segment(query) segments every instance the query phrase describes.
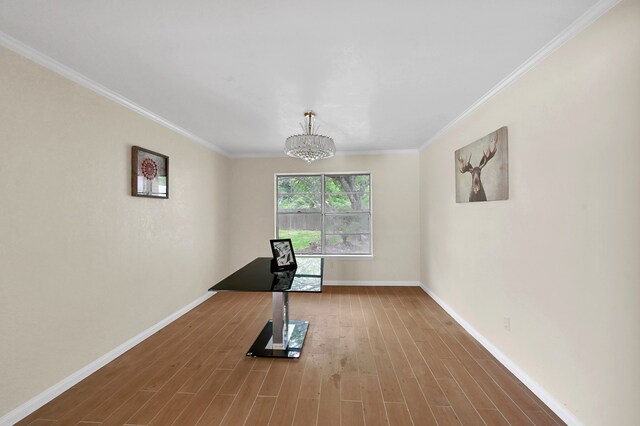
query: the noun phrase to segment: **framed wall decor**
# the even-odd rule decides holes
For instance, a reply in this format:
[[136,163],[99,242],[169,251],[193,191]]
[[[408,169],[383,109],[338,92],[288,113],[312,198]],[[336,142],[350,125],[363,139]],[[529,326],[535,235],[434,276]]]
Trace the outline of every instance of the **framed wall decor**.
[[456,194],[456,202],[461,203],[505,200],[509,199],[508,158],[508,128],[505,126],[471,143],[455,152]]
[[131,156],[131,195],[134,196],[156,198],[169,198],[169,157],[165,155],[136,146],[133,146]]
[[274,239],[270,241],[273,256],[274,268],[277,270],[296,269],[297,265],[293,248],[291,239]]

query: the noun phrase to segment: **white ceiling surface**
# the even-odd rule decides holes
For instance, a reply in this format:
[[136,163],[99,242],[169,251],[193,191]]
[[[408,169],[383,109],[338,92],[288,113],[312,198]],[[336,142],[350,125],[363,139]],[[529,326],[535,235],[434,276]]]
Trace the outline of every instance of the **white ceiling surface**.
[[0,31],[231,155],[281,155],[286,136],[299,133],[304,111],[311,107],[317,114],[319,133],[334,137],[338,151],[367,151],[417,149],[591,8],[597,0],[437,0],[423,1],[327,0],[322,2],[235,0],[168,1],[164,0],[111,1],[85,0],[36,1],[0,0]]

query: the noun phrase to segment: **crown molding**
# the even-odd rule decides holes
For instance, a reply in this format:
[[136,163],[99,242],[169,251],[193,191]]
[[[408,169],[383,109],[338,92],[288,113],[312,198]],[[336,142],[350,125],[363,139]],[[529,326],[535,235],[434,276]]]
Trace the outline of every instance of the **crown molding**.
[[404,155],[419,154],[419,149],[415,148],[413,149],[393,149],[385,150],[351,151],[337,151],[335,156],[346,156],[369,155]]
[[601,0],[588,10],[580,17],[512,72],[462,113],[448,124],[441,129],[423,144],[419,149],[421,151],[437,140],[452,128],[488,101],[517,80],[540,62],[594,22],[622,0]]
[[[285,153],[263,152],[234,153],[229,152],[148,110],[119,94],[92,80],[23,43],[0,31],[0,45],[5,47],[56,73],[117,103],[163,126],[228,158],[261,158],[284,157]],[[621,0],[600,0],[579,18],[495,86],[452,121],[442,128],[417,149],[356,151],[338,151],[337,155],[381,155],[404,154],[419,152],[440,138],[453,127],[514,82],[540,62],[615,6]]]
[[226,157],[230,157],[228,153],[215,145],[175,124],[157,114],[150,111],[121,95],[90,79],[78,72],[64,65],[48,56],[0,31],[0,44],[10,50],[72,81],[149,119],[193,141]]
[[[415,148],[415,149],[376,150],[362,151],[336,151],[335,155],[336,157],[345,156],[364,156],[387,155],[414,155],[419,153],[419,149]],[[289,158],[285,153],[277,151],[279,152],[252,152],[237,154],[230,153],[227,157],[234,159],[267,158]]]

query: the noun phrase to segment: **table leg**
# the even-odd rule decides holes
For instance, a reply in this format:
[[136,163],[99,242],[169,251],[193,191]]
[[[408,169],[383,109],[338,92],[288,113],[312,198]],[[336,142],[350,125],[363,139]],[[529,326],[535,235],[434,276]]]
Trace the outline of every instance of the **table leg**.
[[267,322],[247,353],[247,356],[258,357],[299,358],[304,342],[309,325],[309,322],[304,320],[289,320],[288,297],[288,293],[284,292],[274,292],[272,295],[272,319]]
[[289,324],[288,305],[288,293],[284,292],[274,292],[272,295],[272,313],[273,349],[286,349],[288,345],[288,328]]

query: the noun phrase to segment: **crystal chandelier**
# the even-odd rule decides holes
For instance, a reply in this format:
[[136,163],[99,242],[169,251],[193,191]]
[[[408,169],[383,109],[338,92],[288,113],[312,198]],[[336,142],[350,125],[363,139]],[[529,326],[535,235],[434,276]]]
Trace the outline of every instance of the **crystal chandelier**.
[[301,124],[305,133],[291,136],[286,139],[284,152],[289,156],[302,159],[309,163],[316,160],[330,158],[335,154],[335,147],[333,139],[329,137],[317,134],[317,128],[315,125],[315,115],[311,110],[304,114],[307,119],[307,123],[306,128]]

